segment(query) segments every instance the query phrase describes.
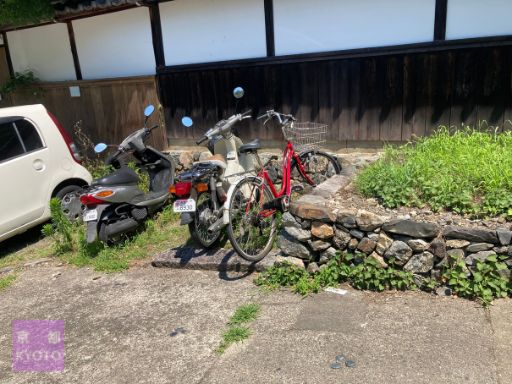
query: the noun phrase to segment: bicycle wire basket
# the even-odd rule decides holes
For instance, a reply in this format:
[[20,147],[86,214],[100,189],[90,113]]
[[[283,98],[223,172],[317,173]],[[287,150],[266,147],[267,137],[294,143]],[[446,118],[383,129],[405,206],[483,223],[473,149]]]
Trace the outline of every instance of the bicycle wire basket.
[[296,150],[301,152],[306,150],[317,149],[326,142],[327,129],[328,125],[319,123],[309,122],[293,122],[293,123],[282,128],[286,139],[292,142]]

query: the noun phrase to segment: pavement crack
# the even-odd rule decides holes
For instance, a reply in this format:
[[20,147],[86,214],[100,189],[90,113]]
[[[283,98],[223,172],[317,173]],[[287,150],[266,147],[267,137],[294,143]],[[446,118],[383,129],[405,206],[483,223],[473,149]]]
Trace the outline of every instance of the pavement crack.
[[496,342],[496,333],[494,327],[494,325],[492,321],[491,312],[489,308],[484,308],[484,316],[486,320],[489,324],[491,332],[492,340],[491,346],[492,350],[492,357],[494,361],[495,372],[496,376],[496,380],[497,384],[504,384],[502,380],[501,381],[501,376],[499,371],[499,365],[495,340]]

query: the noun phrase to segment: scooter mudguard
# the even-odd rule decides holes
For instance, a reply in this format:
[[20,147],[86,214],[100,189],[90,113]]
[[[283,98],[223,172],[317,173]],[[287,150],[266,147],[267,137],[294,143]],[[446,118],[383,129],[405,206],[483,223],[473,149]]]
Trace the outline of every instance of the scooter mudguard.
[[89,221],[87,223],[87,229],[86,236],[87,244],[91,244],[98,240],[98,225],[102,218],[104,210],[110,205],[106,204],[101,204],[96,206],[97,214],[97,220]]
[[87,244],[91,244],[98,240],[98,232],[97,228],[98,224],[98,221],[91,221],[87,222]]
[[181,214],[181,218],[180,225],[186,225],[192,223],[194,220],[194,214],[190,212],[186,212]]

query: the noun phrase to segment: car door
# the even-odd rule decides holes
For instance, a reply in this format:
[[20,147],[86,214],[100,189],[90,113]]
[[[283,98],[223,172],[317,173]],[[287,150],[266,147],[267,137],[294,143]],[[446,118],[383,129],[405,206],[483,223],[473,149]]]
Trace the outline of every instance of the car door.
[[2,192],[0,202],[0,235],[42,218],[47,202],[48,187],[50,183],[48,164],[48,151],[37,128],[30,120],[18,117],[0,119],[0,188]]

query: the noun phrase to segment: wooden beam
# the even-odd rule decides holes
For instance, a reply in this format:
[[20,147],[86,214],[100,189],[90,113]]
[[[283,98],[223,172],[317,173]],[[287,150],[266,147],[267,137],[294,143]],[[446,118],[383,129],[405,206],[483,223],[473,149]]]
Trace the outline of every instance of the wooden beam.
[[71,48],[76,76],[77,80],[82,80],[82,76],[80,64],[76,44],[73,27],[71,21],[66,21],[68,33]]
[[273,0],[264,0],[265,22],[266,35],[267,57],[271,57],[275,56],[275,51],[274,28],[273,5]]
[[153,46],[154,53],[155,57],[155,61],[157,69],[165,67],[165,57],[163,43],[163,39],[161,22],[159,6],[158,3],[152,3],[149,7],[151,26]]
[[437,41],[425,43],[418,43],[403,45],[369,48],[362,48],[338,51],[298,54],[250,59],[243,59],[215,62],[167,66],[158,70],[158,74],[219,69],[223,69],[259,66],[321,61],[358,58],[385,56],[418,53],[426,53],[442,51],[475,48],[508,46],[512,46],[512,35],[499,36],[453,40]]
[[446,35],[447,12],[448,0],[436,0],[435,11],[434,37],[434,41],[442,41],[446,39]]
[[12,78],[14,78],[14,73],[12,61],[11,57],[10,52],[9,46],[7,38],[7,34],[4,30],[4,32],[2,32],[5,50],[6,58],[10,76]]

